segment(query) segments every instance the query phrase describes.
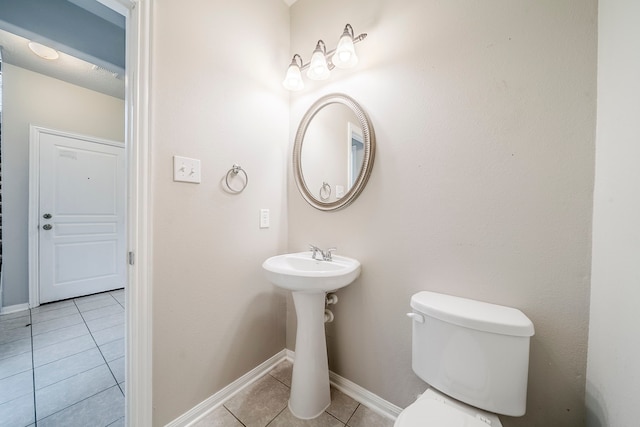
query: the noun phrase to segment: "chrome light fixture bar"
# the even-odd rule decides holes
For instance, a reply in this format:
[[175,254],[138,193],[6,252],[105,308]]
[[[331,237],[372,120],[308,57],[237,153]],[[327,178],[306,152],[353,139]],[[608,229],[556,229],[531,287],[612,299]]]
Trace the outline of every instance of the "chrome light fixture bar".
[[345,28],[336,48],[327,52],[325,43],[321,39],[317,42],[316,47],[309,62],[305,64],[301,56],[295,53],[287,70],[286,76],[283,82],[283,86],[290,91],[298,91],[304,88],[304,83],[302,79],[301,71],[307,69],[307,77],[313,80],[324,80],[329,78],[331,70],[336,67],[344,69],[356,67],[358,60],[355,50],[354,45],[367,38],[367,33],[363,33],[355,37],[351,24],[346,24]]

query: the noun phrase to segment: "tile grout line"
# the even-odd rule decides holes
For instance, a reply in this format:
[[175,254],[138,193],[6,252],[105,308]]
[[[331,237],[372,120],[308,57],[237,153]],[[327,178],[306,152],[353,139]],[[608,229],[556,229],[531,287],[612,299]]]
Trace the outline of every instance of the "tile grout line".
[[[24,354],[29,352],[32,350],[27,350],[22,352],[14,354],[11,355],[6,357],[0,358],[0,361],[2,361],[9,358]],[[0,344],[1,345],[12,343],[20,340],[17,340],[6,343]],[[27,339],[31,340],[31,337],[26,337],[28,338],[21,338],[23,339]]]
[[[347,424],[351,419],[355,413],[360,404],[358,401],[358,404],[354,410],[351,414],[346,422],[344,422],[326,410],[323,412],[326,413],[330,416],[335,419],[346,427],[347,427]],[[291,387],[281,380],[273,375],[271,372],[266,373],[285,386],[290,389]],[[284,408],[276,417],[267,424],[267,426],[275,420],[284,410]],[[227,408],[225,407],[225,409],[229,409]]]
[[[82,318],[84,322],[84,323],[88,330],[90,335],[96,346],[100,354],[111,374],[115,382],[115,384],[120,390],[123,395],[125,394],[123,392],[119,385],[118,381],[110,366],[100,348],[100,347],[97,343],[82,314],[82,312],[79,312]],[[109,294],[114,300],[116,299],[114,298]],[[80,311],[79,309],[76,304],[77,309]],[[74,303],[75,305],[75,300]]]
[[29,308],[29,322],[31,342],[30,344],[31,348],[32,377],[33,397],[33,404],[34,422],[34,426],[37,427],[37,417],[36,396],[35,373],[35,366],[33,344],[33,326],[31,308]]
[[[86,335],[90,335],[90,330],[89,333],[66,339],[38,348],[37,350],[41,350],[69,341],[83,337]],[[81,352],[83,351],[79,351],[78,353],[73,353],[76,354]],[[52,362],[48,362],[46,364],[50,363]],[[42,366],[44,365],[39,365]]]
[[278,378],[273,375],[269,372],[268,371],[268,375],[269,375],[273,378],[278,381],[285,386],[290,389],[291,388],[290,385],[287,384]]
[[[90,330],[79,308],[75,302],[73,299],[74,305],[78,311],[83,321],[89,332],[89,334],[94,342],[101,356],[115,381],[115,385],[111,386],[92,395],[86,397],[51,414],[44,418],[43,419],[43,420],[63,411],[71,407],[89,399],[114,387],[118,387],[122,394],[124,395],[124,394],[117,381],[114,374],[105,358]],[[36,427],[37,427],[38,420],[36,415],[35,426]],[[35,379],[34,381],[34,397],[35,395]],[[35,401],[34,403],[34,412],[35,410]],[[82,353],[80,352],[78,353],[74,353],[77,354]],[[95,369],[95,366],[94,368],[91,369]]]
[[[62,326],[43,332],[35,334],[33,334],[33,329],[32,331],[32,335],[40,335],[51,332],[60,330],[61,329],[72,326],[82,323],[83,322],[79,322],[73,324]],[[70,317],[75,316],[75,312],[74,314],[63,316],[42,322],[37,323],[39,324],[45,323],[65,318],[66,317]],[[76,313],[79,314],[81,313]]]
[[[334,415],[330,413],[326,410],[323,412],[327,414],[336,420],[344,426],[346,427],[346,422],[344,422],[338,418]],[[355,414],[355,411],[354,412]],[[350,418],[349,419],[350,421]]]
[[[124,303],[120,303],[118,299],[113,296],[112,292],[118,291],[122,290],[124,296],[124,286],[122,289],[118,289],[113,291],[109,291],[109,295],[116,300],[116,302],[124,309],[122,310],[126,310]],[[125,396],[125,391],[121,385],[123,383],[118,383],[116,378],[116,381],[117,384],[120,389],[121,393]],[[123,314],[125,318],[124,322],[125,332],[126,330],[126,313]],[[125,373],[125,378],[123,382],[124,383],[127,379]],[[102,351],[99,346],[99,350],[102,355]],[[125,362],[126,364],[126,352],[125,355]],[[102,345],[109,344],[107,343],[106,343]],[[112,342],[116,341],[115,339],[114,341],[110,341]]]
[[345,424],[346,427],[349,427],[349,422],[351,421],[358,409],[362,404],[358,402],[358,404],[353,412]]
[[120,302],[119,300],[112,295],[112,292],[120,291],[120,290],[124,291],[124,288],[120,289],[118,289],[113,291],[109,291],[109,293],[117,302],[124,310],[125,308],[125,304]]
[[117,384],[116,384],[98,392],[92,395],[86,397],[53,413],[48,415],[42,419],[40,420],[36,420],[36,422],[35,426],[37,427],[37,423],[38,421],[42,421],[52,416],[68,409],[78,404],[96,396],[99,394],[111,389],[112,388],[117,387]]
[[[2,344],[7,344],[24,339],[29,339],[29,349],[25,351],[12,356],[6,357],[12,357],[23,354],[30,353],[32,375],[31,376],[32,390],[33,414],[34,418],[32,423],[28,424],[37,427],[39,422],[38,418],[36,400],[35,368],[34,339],[33,323],[34,318],[34,314],[31,308],[27,308],[28,312],[25,316],[20,316],[16,318],[24,317],[29,319],[28,320],[29,333],[27,337],[14,340]],[[123,391],[106,359],[103,354],[86,322],[86,321],[74,299],[70,300],[74,303],[64,307],[45,311],[44,313],[63,309],[69,307],[74,307],[80,315],[82,322],[76,324],[83,324],[84,324],[88,331],[101,356],[115,381],[114,385],[98,392],[90,396],[86,397],[51,414],[46,416],[43,420],[50,417],[75,405],[114,387],[117,387],[124,396]],[[117,304],[124,308],[124,306],[108,291],[109,296],[115,300]],[[51,332],[63,328],[62,327],[46,332]],[[67,316],[60,316],[60,317],[48,320],[54,320]],[[40,366],[45,366],[56,361],[53,361]],[[51,346],[46,346],[41,348],[44,349]],[[69,340],[64,340],[57,343],[64,342]],[[83,352],[73,353],[75,355]],[[73,355],[69,355],[64,358],[73,356]],[[75,324],[68,326],[75,326]],[[5,357],[1,360],[7,359]],[[101,306],[96,309],[102,308]],[[86,311],[92,311],[91,309]],[[12,318],[7,320],[13,320]],[[12,329],[18,329],[17,327]]]
[[243,423],[231,410],[224,405],[224,403],[223,402],[222,406],[225,410],[231,414],[243,427],[246,427],[246,424]]
[[267,427],[276,419],[287,409],[288,405],[288,403],[279,413],[264,426]]
[[[85,373],[94,369],[98,367],[99,366],[94,366],[83,371],[79,372],[76,373],[71,376],[61,379],[45,386],[38,390],[42,390],[48,387],[52,386],[61,382],[77,376]],[[88,349],[90,350],[85,350],[79,353],[76,353],[72,355],[61,358],[43,365],[41,365],[37,368],[40,368],[52,363],[65,359],[69,357],[72,357],[87,351],[91,351],[93,349]],[[35,389],[35,385],[34,383],[34,387]],[[34,370],[35,372],[35,367]]]

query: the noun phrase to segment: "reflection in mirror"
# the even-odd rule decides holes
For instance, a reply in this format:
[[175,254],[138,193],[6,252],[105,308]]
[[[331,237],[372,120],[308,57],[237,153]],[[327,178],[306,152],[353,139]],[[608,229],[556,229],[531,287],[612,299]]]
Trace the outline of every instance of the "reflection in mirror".
[[312,105],[302,120],[297,134],[294,149],[294,169],[296,182],[303,197],[313,206],[321,210],[335,210],[347,206],[359,195],[368,179],[373,162],[375,143],[372,127],[365,113],[355,101],[345,95],[335,94],[325,96]]
[[[2,135],[1,131],[2,123],[2,69],[2,51],[0,48],[0,174],[1,174],[2,164],[2,159],[1,155],[2,151]],[[2,228],[2,217],[1,213],[2,211],[1,207],[2,195],[2,187],[0,184],[0,277],[2,277],[2,270],[3,272],[2,263],[2,242],[1,238]],[[0,291],[0,309],[3,305],[3,301],[2,294]],[[1,181],[1,175],[0,176],[0,183]]]
[[364,141],[361,128],[354,123],[348,122],[347,142],[348,150],[348,184],[350,188],[353,185],[359,174],[364,160]]
[[[323,202],[332,202],[342,197],[352,186],[360,171],[363,158],[363,148],[361,130],[359,136],[361,149],[359,159],[352,154],[353,129],[358,131],[359,127],[355,124],[358,120],[354,113],[345,105],[334,103],[327,105],[318,112],[307,128],[303,145],[301,159],[304,181],[312,193],[317,188],[316,194]],[[326,191],[320,197],[320,190],[325,182],[333,189],[329,197],[325,197]]]

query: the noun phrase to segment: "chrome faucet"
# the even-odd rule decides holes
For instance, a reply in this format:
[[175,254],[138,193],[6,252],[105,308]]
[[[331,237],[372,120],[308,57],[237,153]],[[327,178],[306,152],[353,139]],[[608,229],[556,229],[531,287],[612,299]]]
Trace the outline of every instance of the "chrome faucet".
[[314,245],[311,245],[310,243],[309,248],[312,252],[312,259],[317,259],[315,255],[319,252],[324,255],[321,249]]
[[328,249],[325,251],[321,249],[314,245],[309,244],[309,248],[312,252],[312,259],[317,259],[316,256],[317,253],[320,253],[323,261],[332,261],[332,252],[336,251],[338,249],[334,247]]
[[322,252],[324,262],[325,261],[332,261],[332,252],[336,251],[338,249],[334,247],[328,249],[327,250]]

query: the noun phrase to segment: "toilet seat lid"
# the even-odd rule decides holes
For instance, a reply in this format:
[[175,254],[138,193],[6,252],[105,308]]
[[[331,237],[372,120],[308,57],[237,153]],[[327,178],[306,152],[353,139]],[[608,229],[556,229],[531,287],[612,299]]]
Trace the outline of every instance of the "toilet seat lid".
[[420,399],[403,410],[393,427],[427,427],[431,426],[438,427],[488,427],[488,424],[473,416],[445,402],[429,399]]

